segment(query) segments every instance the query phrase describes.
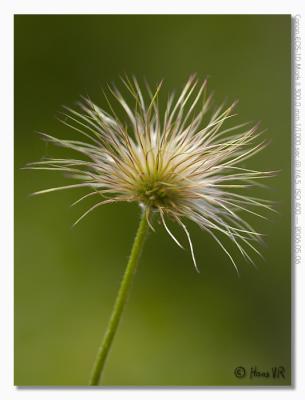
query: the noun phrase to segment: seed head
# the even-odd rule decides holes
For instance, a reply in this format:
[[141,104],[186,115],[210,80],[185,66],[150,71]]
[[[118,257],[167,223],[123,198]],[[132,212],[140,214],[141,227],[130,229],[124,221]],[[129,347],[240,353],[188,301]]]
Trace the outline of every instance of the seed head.
[[245,258],[253,262],[248,250],[260,254],[255,245],[261,241],[261,234],[257,233],[247,221],[240,216],[240,212],[250,213],[262,218],[257,209],[272,210],[269,202],[247,194],[248,187],[258,186],[258,180],[273,176],[274,172],[263,172],[245,168],[239,165],[266,147],[266,141],[257,141],[261,133],[256,125],[242,124],[224,127],[224,123],[231,120],[236,102],[227,107],[222,105],[212,111],[211,96],[207,95],[207,80],[201,84],[193,75],[187,82],[178,96],[170,95],[164,108],[158,104],[162,82],[152,91],[147,84],[145,90],[141,89],[137,79],[122,78],[125,95],[115,86],[108,87],[108,94],[104,94],[108,104],[108,112],[99,107],[88,98],[84,98],[78,110],[66,108],[62,122],[78,133],[83,140],[64,140],[42,133],[45,139],[57,145],[74,150],[81,157],[74,159],[49,158],[29,165],[32,169],[56,170],[69,173],[70,177],[77,179],[81,183],[39,191],[35,194],[65,189],[84,187],[91,191],[80,198],[76,203],[90,196],[102,197],[78,219],[76,223],[89,213],[103,204],[126,201],[138,203],[144,208],[148,222],[152,229],[151,214],[157,213],[167,232],[178,245],[183,247],[167,226],[166,219],[170,219],[179,224],[186,233],[195,267],[197,268],[191,240],[184,219],[193,221],[214,238],[231,260],[237,270],[236,264],[223,242],[224,237],[230,238]]

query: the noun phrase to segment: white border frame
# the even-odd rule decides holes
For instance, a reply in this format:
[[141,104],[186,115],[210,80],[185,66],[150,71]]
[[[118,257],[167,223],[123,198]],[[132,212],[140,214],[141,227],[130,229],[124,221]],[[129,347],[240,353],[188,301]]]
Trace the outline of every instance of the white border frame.
[[[300,61],[302,81],[296,87],[301,89],[301,102],[295,102],[295,107],[299,109],[301,117],[299,121],[294,120],[294,125],[299,124],[304,134],[305,118],[304,101],[305,87],[305,79],[304,62],[301,57],[305,38],[305,14],[301,10],[300,2],[296,0],[284,1],[258,0],[254,1],[236,0],[121,0],[88,0],[84,1],[58,0],[2,0],[0,7],[1,67],[4,71],[0,74],[1,84],[1,141],[0,154],[1,200],[0,215],[1,249],[0,253],[1,283],[1,317],[0,398],[4,400],[24,399],[33,400],[52,399],[59,398],[63,400],[83,400],[84,396],[90,399],[97,399],[103,396],[110,396],[115,399],[120,397],[136,399],[142,399],[143,395],[149,400],[155,397],[166,398],[172,395],[179,400],[186,396],[198,399],[206,396],[210,399],[244,399],[245,395],[250,400],[259,397],[271,399],[302,399],[305,392],[305,350],[304,341],[305,335],[304,302],[305,298],[304,235],[295,236],[299,244],[295,254],[301,256],[301,262],[295,265],[294,278],[294,316],[295,322],[293,384],[292,388],[220,388],[124,388],[118,389],[102,388],[36,388],[18,389],[13,386],[13,18],[14,14],[290,14],[298,19],[299,29],[297,44],[301,43],[301,49],[297,48],[293,54],[300,57],[295,63]],[[305,142],[303,137],[303,142],[295,141],[295,145],[300,154],[298,159],[300,163],[301,177],[300,181],[296,180],[293,188],[296,203],[304,209],[304,184]],[[295,227],[300,227],[304,217],[304,212],[295,216]]]

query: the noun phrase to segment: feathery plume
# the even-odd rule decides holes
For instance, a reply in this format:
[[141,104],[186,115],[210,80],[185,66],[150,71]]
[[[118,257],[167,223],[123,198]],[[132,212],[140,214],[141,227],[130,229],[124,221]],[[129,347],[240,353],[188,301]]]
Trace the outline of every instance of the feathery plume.
[[[39,191],[38,194],[74,188],[88,188],[89,192],[77,200],[75,204],[91,196],[98,198],[97,202],[78,219],[77,223],[101,205],[117,202],[137,202],[144,208],[149,226],[153,229],[151,214],[156,212],[160,217],[160,221],[171,238],[181,247],[180,243],[168,227],[167,219],[176,222],[186,234],[195,267],[197,267],[191,238],[183,219],[192,220],[203,230],[212,236],[231,261],[238,272],[237,265],[224,243],[225,236],[231,240],[245,259],[253,263],[250,252],[260,254],[257,245],[263,238],[239,213],[243,212],[264,218],[259,210],[273,210],[269,201],[250,196],[247,192],[249,187],[260,186],[259,180],[274,176],[274,171],[264,172],[244,168],[239,165],[266,147],[266,141],[259,139],[261,133],[257,125],[241,124],[225,128],[224,124],[236,115],[234,111],[236,101],[228,107],[222,105],[212,111],[211,96],[207,94],[207,80],[201,84],[193,75],[187,82],[178,96],[170,95],[164,109],[158,104],[162,82],[153,90],[147,85],[143,91],[135,78],[122,78],[125,94],[115,86],[111,86],[105,96],[109,108],[108,112],[99,107],[88,98],[84,98],[78,110],[66,108],[62,122],[78,133],[80,138],[73,140],[61,139],[42,133],[44,139],[57,145],[74,150],[81,157],[74,159],[49,158],[29,165],[31,169],[62,171],[76,179],[78,183]],[[122,109],[115,113],[114,99]]]

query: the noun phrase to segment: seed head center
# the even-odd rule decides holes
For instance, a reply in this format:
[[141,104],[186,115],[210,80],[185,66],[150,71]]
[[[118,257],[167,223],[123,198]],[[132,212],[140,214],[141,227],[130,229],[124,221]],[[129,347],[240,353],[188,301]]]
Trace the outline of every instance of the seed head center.
[[140,201],[150,207],[155,208],[167,206],[177,197],[177,192],[173,186],[167,183],[160,181],[152,179],[141,183],[141,184],[138,190],[138,194]]

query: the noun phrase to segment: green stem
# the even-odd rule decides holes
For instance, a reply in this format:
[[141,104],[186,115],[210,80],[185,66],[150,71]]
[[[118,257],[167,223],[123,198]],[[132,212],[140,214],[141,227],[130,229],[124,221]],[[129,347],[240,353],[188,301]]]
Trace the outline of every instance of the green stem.
[[97,386],[101,377],[110,348],[119,324],[123,309],[126,303],[133,276],[137,265],[148,229],[148,225],[144,211],[141,218],[131,251],[127,266],[123,277],[120,286],[118,293],[112,312],[105,335],[104,336],[100,347],[98,351],[95,363],[89,385],[92,386]]

